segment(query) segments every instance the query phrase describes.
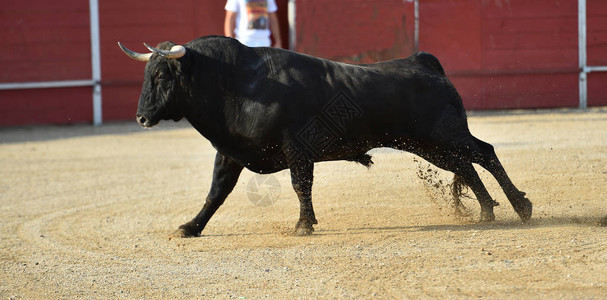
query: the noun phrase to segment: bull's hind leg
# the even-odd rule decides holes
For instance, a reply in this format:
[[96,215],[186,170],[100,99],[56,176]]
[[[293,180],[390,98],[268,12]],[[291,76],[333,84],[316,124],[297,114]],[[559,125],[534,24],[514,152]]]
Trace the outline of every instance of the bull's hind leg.
[[481,179],[471,163],[462,160],[455,156],[451,156],[451,163],[443,164],[443,168],[455,173],[457,177],[467,185],[472,191],[476,197],[481,207],[481,213],[480,220],[483,222],[487,222],[495,220],[495,216],[493,210],[493,208],[499,204],[492,199]]
[[473,166],[470,162],[456,155],[450,151],[437,149],[432,150],[423,150],[417,149],[413,152],[425,159],[429,162],[440,168],[454,173],[459,179],[461,181],[470,188],[478,200],[481,207],[481,213],[480,220],[486,222],[495,220],[495,216],[493,211],[493,207],[499,205],[498,203],[493,200],[487,190]]
[[181,237],[192,237],[199,236],[211,217],[223,203],[236,184],[243,167],[230,158],[218,152],[216,156],[213,172],[213,177],[211,187],[205,203],[202,209],[194,219],[180,226],[176,234]]
[[298,235],[303,236],[312,234],[314,230],[313,225],[318,223],[316,219],[312,204],[311,195],[313,180],[313,172],[314,166],[313,162],[309,162],[295,162],[290,168],[292,185],[300,201],[300,217],[295,228],[295,233]]
[[532,203],[525,197],[525,193],[517,189],[510,179],[498,158],[494,150],[493,146],[474,137],[474,142],[477,144],[479,149],[474,161],[490,172],[496,179],[503,190],[514,209],[520,217],[522,221],[526,221],[530,219],[532,214]]
[[440,167],[453,172],[462,178],[473,191],[481,205],[481,220],[494,220],[493,206],[498,205],[490,197],[471,163],[477,163],[487,170],[496,178],[515,210],[524,222],[531,217],[532,205],[523,192],[519,191],[510,180],[496,155],[492,146],[472,136],[469,131],[463,107],[447,106],[443,111],[435,129],[433,133],[434,144],[439,146],[425,155],[430,156],[429,161]]
[[491,197],[476,171],[471,163],[462,161],[459,162],[452,171],[465,182],[464,183],[469,186],[477,198],[481,207],[481,212],[480,221],[487,222],[495,220],[495,216],[493,211],[493,207],[499,205],[499,203],[495,202]]

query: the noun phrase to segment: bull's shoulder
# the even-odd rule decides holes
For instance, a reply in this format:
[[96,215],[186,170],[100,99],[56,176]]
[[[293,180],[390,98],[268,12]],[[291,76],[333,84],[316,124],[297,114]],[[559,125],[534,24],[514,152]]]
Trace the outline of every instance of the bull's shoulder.
[[410,59],[426,67],[427,68],[434,70],[438,72],[442,75],[446,75],[443,68],[437,57],[432,54],[425,52],[421,51],[423,52],[418,52],[412,55],[407,59]]
[[398,74],[402,74],[412,76],[415,74],[422,74],[431,75],[431,74],[443,76],[445,75],[444,69],[438,59],[432,54],[425,52],[417,52],[405,58],[385,61],[372,64],[358,65],[362,67],[366,67],[386,72],[394,72]]

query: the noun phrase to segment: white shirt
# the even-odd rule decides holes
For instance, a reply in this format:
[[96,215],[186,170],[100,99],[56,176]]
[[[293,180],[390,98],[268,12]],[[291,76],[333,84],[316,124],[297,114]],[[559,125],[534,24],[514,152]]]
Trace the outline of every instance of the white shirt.
[[248,46],[252,47],[271,46],[269,21],[269,14],[277,11],[275,0],[227,0],[225,10],[236,13],[235,30],[236,38],[242,43]]

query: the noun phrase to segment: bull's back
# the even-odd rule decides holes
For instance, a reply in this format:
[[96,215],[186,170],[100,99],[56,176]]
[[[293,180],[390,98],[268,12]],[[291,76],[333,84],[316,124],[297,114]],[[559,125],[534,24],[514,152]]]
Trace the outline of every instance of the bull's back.
[[[275,56],[263,60],[271,64],[266,69],[270,72],[255,92],[255,97],[266,103],[254,104],[263,111],[264,119],[260,119],[258,110],[251,110],[256,115],[244,119],[257,121],[248,123],[246,136],[252,137],[251,146],[262,149],[255,157],[274,155],[280,148],[305,140],[303,147],[312,148],[319,152],[311,153],[319,160],[345,159],[363,153],[372,148],[388,144],[396,139],[428,136],[440,117],[440,113],[447,105],[461,105],[458,94],[445,76],[443,68],[433,55],[426,53],[418,53],[406,58],[366,65],[345,64],[280,50],[263,49],[264,55]],[[267,108],[273,108],[270,114]],[[275,151],[266,151],[270,147]]]
[[408,70],[418,70],[425,69],[426,72],[435,73],[438,75],[445,75],[444,69],[436,56],[426,52],[417,52],[405,58],[379,62],[372,64],[359,65],[362,66],[366,66],[385,71],[400,72]]
[[356,65],[340,63],[306,56],[293,58],[296,62],[286,63],[284,78],[288,96],[281,100],[281,109],[289,119],[284,122],[293,138],[309,129],[323,131],[330,135],[338,135],[339,142],[348,145],[372,144],[381,145],[397,138],[415,138],[429,135],[440,116],[439,112],[449,105],[462,106],[459,96],[447,78],[438,59],[429,53],[420,52],[406,58],[366,65]]
[[427,135],[440,117],[439,113],[447,106],[453,106],[463,111],[460,97],[451,83],[447,78],[439,61],[434,55],[422,51],[406,58],[366,65],[338,65],[342,70],[343,89],[352,97],[352,101],[363,112],[358,120],[352,120],[352,127],[364,135],[390,138],[401,137],[417,137]]

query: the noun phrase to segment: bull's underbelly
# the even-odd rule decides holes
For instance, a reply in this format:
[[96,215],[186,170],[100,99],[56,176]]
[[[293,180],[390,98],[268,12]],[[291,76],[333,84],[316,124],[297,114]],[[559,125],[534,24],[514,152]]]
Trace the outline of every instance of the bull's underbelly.
[[286,143],[279,150],[271,152],[258,149],[242,149],[232,153],[226,153],[218,149],[219,151],[237,161],[244,167],[253,172],[265,174],[274,173],[288,168],[297,162],[304,161],[318,162],[343,160],[358,161],[358,158],[373,148],[388,147],[398,148],[395,146],[403,140],[397,139],[375,139],[353,140],[346,141],[336,138],[333,140],[326,140],[322,143],[313,144],[299,141]]
[[[425,101],[422,105],[411,105],[418,99],[397,99],[397,95],[385,94],[381,97],[353,97],[346,99],[335,98],[336,109],[332,110],[329,104],[319,113],[302,115],[302,110],[280,109],[280,114],[298,117],[297,123],[290,118],[284,122],[254,123],[261,127],[238,134],[240,140],[229,140],[224,144],[234,148],[217,148],[220,152],[234,159],[247,169],[259,173],[271,173],[286,169],[296,161],[310,161],[315,162],[345,160],[353,160],[374,148],[387,147],[408,150],[407,142],[428,139],[443,108],[439,105],[431,105]],[[259,144],[260,139],[265,139],[265,144]],[[250,132],[256,133],[252,136],[248,136]]]

